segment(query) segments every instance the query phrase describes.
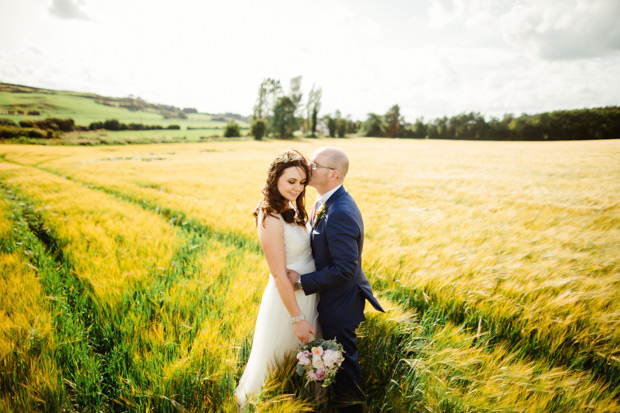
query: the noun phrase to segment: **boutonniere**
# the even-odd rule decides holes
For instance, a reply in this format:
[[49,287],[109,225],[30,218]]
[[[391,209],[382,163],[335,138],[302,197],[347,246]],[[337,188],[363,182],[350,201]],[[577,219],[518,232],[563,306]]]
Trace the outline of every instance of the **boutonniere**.
[[316,226],[320,220],[324,218],[327,212],[327,208],[325,204],[322,204],[321,206],[315,213],[314,225]]

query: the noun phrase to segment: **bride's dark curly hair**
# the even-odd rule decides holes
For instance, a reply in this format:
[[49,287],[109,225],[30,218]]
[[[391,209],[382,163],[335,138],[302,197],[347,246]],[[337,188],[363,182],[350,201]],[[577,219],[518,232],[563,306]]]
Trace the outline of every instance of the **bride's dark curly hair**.
[[[304,203],[307,182],[309,177],[309,170],[307,161],[301,153],[296,150],[288,150],[281,153],[273,160],[268,169],[266,181],[261,191],[263,195],[262,199],[254,210],[253,215],[258,226],[258,216],[262,213],[262,224],[268,215],[281,214],[285,222],[305,226],[308,218]],[[291,208],[288,200],[281,195],[277,187],[278,180],[284,171],[291,167],[297,167],[302,169],[306,175],[306,183],[303,190],[297,198],[295,207],[297,211]]]

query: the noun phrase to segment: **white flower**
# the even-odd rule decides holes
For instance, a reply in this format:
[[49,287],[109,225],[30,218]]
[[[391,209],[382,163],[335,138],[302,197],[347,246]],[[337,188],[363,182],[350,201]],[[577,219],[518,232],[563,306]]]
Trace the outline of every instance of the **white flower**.
[[326,367],[325,366],[324,363],[321,357],[319,356],[313,356],[312,365],[312,366],[317,369]]
[[333,366],[338,363],[338,359],[340,358],[340,354],[336,351],[327,349],[329,350],[324,350],[323,359],[324,363],[327,368],[329,368]]

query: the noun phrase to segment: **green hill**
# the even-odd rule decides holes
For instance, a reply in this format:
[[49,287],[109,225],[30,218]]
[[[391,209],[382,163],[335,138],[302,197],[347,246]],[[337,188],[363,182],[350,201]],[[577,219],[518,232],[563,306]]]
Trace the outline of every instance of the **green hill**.
[[[6,83],[0,83],[0,120],[5,119],[15,122],[42,120],[48,118],[74,119],[75,124],[87,128],[91,123],[114,119],[126,124],[160,125],[166,131],[121,131],[115,132],[87,131],[73,132],[62,135],[65,141],[88,141],[92,142],[96,139],[108,141],[124,140],[128,142],[178,140],[184,139],[193,141],[209,137],[220,136],[226,123],[233,120],[240,124],[242,131],[248,127],[248,118],[232,113],[216,114],[199,113],[193,108],[182,109],[171,105],[150,103],[138,97],[131,96],[123,98],[102,96],[97,94],[68,91],[60,91]],[[179,125],[179,130],[168,130],[169,125]]]

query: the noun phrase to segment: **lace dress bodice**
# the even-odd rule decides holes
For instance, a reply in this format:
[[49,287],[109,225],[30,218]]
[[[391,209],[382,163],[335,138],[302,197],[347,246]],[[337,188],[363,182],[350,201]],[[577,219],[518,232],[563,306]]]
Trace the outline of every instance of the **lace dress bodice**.
[[284,222],[284,236],[287,268],[291,269],[301,263],[306,263],[312,259],[312,251],[310,241],[310,227],[307,223],[305,228],[295,224],[291,224]]

